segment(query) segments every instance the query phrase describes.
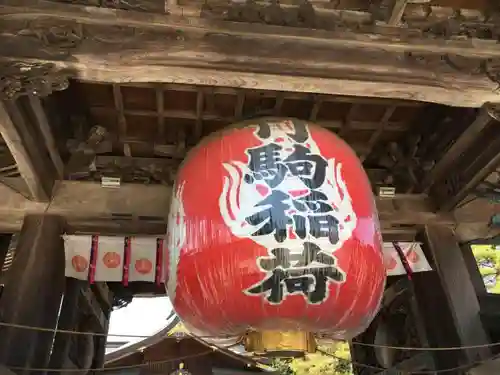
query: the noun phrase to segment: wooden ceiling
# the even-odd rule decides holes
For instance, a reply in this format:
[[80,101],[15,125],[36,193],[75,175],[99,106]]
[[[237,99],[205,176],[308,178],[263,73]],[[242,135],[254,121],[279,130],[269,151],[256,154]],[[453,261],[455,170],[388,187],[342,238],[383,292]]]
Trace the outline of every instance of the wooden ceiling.
[[[418,120],[426,109],[441,106],[411,101],[310,94],[186,85],[156,85],[140,84],[118,85],[86,83],[74,81],[67,90],[58,93],[46,101],[46,107],[53,115],[53,123],[58,125],[58,136],[62,154],[69,158],[87,138],[92,127],[100,126],[106,130],[105,138],[94,150],[100,157],[96,170],[91,173],[88,165],[72,162],[67,178],[80,179],[99,179],[104,172],[113,175],[113,165],[118,159],[121,163],[132,157],[136,159],[135,166],[143,165],[142,172],[133,178],[131,174],[122,177],[134,180],[151,178],[150,182],[171,180],[177,166],[192,146],[196,145],[200,139],[231,124],[249,118],[263,116],[292,117],[309,120],[331,130],[347,141],[363,160],[368,160],[373,167],[379,163],[374,152],[390,142],[398,142],[420,125]],[[377,179],[387,178],[388,173],[379,173]],[[147,176],[148,162],[150,171],[157,170]]]

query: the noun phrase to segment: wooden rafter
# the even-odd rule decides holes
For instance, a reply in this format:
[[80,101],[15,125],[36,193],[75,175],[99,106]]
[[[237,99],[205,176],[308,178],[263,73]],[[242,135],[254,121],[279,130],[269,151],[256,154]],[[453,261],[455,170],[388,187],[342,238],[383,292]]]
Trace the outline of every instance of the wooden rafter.
[[495,90],[498,86],[496,61],[500,58],[500,51],[493,42],[473,43],[469,41],[421,36],[421,30],[385,28],[367,26],[356,32],[346,27],[336,30],[317,30],[211,19],[178,17],[119,10],[112,11],[96,8],[89,12],[88,7],[37,0],[5,0],[0,7],[0,18],[4,31],[0,36],[0,53],[6,62],[21,61],[38,66],[43,64],[55,74],[65,73],[86,80],[118,83],[131,81],[144,82],[184,83],[216,86],[257,88],[267,90],[320,93],[387,98],[396,97],[462,106],[480,106],[486,102],[498,100],[500,96]]
[[481,195],[476,189],[488,176],[497,170],[500,165],[500,140],[498,126],[500,119],[499,106],[489,105],[480,110],[477,117],[465,130],[436,164],[435,171],[430,172],[432,179],[423,181],[430,185],[429,193],[438,204],[441,210],[449,211],[454,209],[470,196],[472,200]]
[[361,161],[364,161],[382,135],[384,131],[389,124],[390,119],[398,107],[394,106],[391,106],[386,109],[383,116],[379,127],[371,136],[369,140],[366,152],[360,157]]
[[124,108],[123,99],[121,91],[120,86],[115,84],[111,87],[113,87],[113,97],[114,101],[115,109],[117,113],[118,129],[119,138],[123,138],[127,131],[127,125],[125,116],[124,112]]
[[53,135],[52,130],[49,123],[44,109],[39,98],[34,96],[29,96],[28,98],[30,106],[32,110],[36,123],[40,130],[43,140],[45,144],[51,160],[54,167],[56,171],[57,178],[62,178],[64,173],[64,167],[63,162],[60,155],[58,151],[57,145]]
[[[180,132],[185,131],[188,148],[196,144],[202,136],[228,125],[236,123],[248,117],[272,115],[278,117],[296,117],[310,121],[336,132],[344,128],[345,132],[340,133],[360,156],[368,155],[371,149],[366,138],[370,133],[379,132],[382,137],[382,132],[391,139],[407,131],[410,125],[409,119],[417,114],[426,104],[412,101],[317,95],[229,88],[206,87],[181,85],[143,84],[116,85],[122,92],[124,107],[117,110],[116,106],[109,104],[114,100],[109,86],[102,84],[94,84],[74,82],[75,89],[86,93],[82,100],[82,107],[92,116],[92,120],[109,128],[111,132],[115,131],[115,122],[110,120],[118,118],[121,110],[129,122],[128,126],[130,133],[120,141],[141,152],[150,148],[152,143],[163,150],[159,155],[180,158],[184,156],[180,149],[176,148],[176,144],[182,141]],[[180,125],[168,128],[168,137],[157,137],[145,127],[141,129],[142,124],[157,123],[168,124],[178,123]],[[347,118],[342,115],[343,111],[349,104],[352,108]],[[390,105],[391,109],[385,120],[382,112]],[[391,121],[391,115],[397,108],[400,114]],[[168,104],[161,99],[162,94],[164,99],[168,98]],[[202,131],[204,123],[207,127]],[[367,113],[362,113],[366,107]]]
[[195,136],[196,140],[200,139],[202,135],[202,118],[203,114],[204,98],[204,94],[203,90],[198,90],[197,92],[196,107],[196,119],[195,132]]
[[427,192],[433,182],[437,180],[441,180],[447,172],[447,171],[456,161],[477,139],[478,136],[494,119],[491,112],[491,105],[486,105],[481,108],[476,118],[465,130],[436,164],[425,177],[421,185],[421,189],[426,192]]
[[158,133],[160,137],[160,139],[163,139],[165,135],[165,119],[163,115],[164,111],[164,90],[160,87],[155,87],[156,103],[157,115],[158,129]]
[[395,26],[399,25],[403,16],[405,9],[409,2],[409,0],[395,0],[393,8],[390,17],[387,23],[388,25]]
[[31,199],[38,201],[45,201],[49,199],[54,180],[62,174],[62,163],[41,105],[38,99],[26,97],[21,100],[0,102],[0,133],[7,145],[17,165],[18,170],[27,189],[25,193],[22,184],[8,181],[7,185],[26,194]]

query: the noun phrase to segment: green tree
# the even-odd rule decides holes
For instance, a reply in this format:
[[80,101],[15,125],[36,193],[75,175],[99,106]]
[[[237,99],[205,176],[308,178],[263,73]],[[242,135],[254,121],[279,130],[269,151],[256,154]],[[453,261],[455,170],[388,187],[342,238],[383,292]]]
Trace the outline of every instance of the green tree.
[[500,250],[497,250],[493,245],[473,245],[472,250],[487,290],[491,293],[500,294]]
[[[318,352],[308,354],[303,358],[291,359],[277,359],[273,361],[273,365],[281,375],[348,375],[352,374],[352,369],[350,361],[350,353],[348,343],[335,343],[335,344],[320,346]],[[323,354],[320,351],[330,354],[331,356]]]
[[286,359],[276,358],[278,359],[273,359],[271,366],[281,375],[295,375],[295,371],[291,366],[292,359]]
[[[271,366],[276,369],[280,375],[352,375],[352,367],[350,361],[350,352],[348,344],[344,342],[338,342],[333,344],[320,346],[318,352],[308,354],[303,358],[294,359],[278,358],[273,360]],[[178,323],[168,334],[171,335],[178,333],[188,333],[188,331],[182,323]],[[323,354],[320,351],[330,354],[330,356]]]

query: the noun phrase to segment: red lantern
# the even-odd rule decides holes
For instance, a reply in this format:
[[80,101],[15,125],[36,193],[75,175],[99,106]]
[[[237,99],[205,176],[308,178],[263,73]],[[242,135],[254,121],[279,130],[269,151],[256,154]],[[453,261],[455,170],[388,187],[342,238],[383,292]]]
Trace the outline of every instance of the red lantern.
[[378,310],[384,288],[386,275],[382,253],[382,243],[375,203],[369,182],[360,162],[350,147],[330,131],[298,120],[257,119],[227,129],[208,138],[190,152],[179,171],[173,195],[168,228],[168,293],[176,311],[187,326],[196,331],[215,336],[238,335],[250,328],[261,330],[299,330],[329,334],[336,338],[349,338],[365,330]]

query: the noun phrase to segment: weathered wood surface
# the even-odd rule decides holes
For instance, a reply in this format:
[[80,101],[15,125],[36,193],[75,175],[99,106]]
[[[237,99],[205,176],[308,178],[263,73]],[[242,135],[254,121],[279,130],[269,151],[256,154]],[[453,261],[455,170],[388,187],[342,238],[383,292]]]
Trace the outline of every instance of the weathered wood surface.
[[[64,289],[64,244],[61,237],[62,231],[62,222],[60,218],[48,215],[30,215],[24,221],[16,248],[16,256],[9,270],[2,281],[4,285],[0,302],[0,312],[3,322],[53,329],[57,327],[57,321]],[[33,330],[20,329],[13,327],[2,327],[0,337],[0,362],[9,366],[33,368],[47,368],[55,332],[45,332]],[[26,373],[25,370],[17,373]]]
[[127,228],[133,233],[135,228],[142,228],[142,221],[157,228],[159,222],[161,230],[158,235],[165,229],[165,221],[169,206],[170,198],[170,187],[155,185],[148,186],[128,184],[117,189],[109,188],[102,188],[99,183],[66,181],[57,183],[54,188],[53,197],[50,203],[33,202],[4,185],[0,185],[0,230],[8,232],[20,229],[25,215],[29,213],[49,213],[64,216],[68,225],[76,230],[80,228],[92,228],[98,232],[101,226],[103,232],[120,230],[120,221],[130,222]]
[[43,186],[43,171],[37,170],[32,156],[28,154],[30,147],[34,146],[34,141],[32,137],[25,138],[26,134],[21,134],[19,129],[15,124],[24,123],[24,120],[21,114],[14,105],[9,109],[4,103],[0,102],[0,134],[7,145],[16,163],[21,176],[27,187],[29,196],[37,200],[47,200],[48,196]]
[[[450,308],[454,325],[460,342],[462,346],[486,345],[490,344],[490,339],[484,327],[479,314],[481,310],[477,294],[466,264],[466,259],[462,256],[462,251],[471,251],[471,249],[460,248],[455,235],[451,229],[443,226],[431,225],[425,227],[426,246],[440,281]],[[491,357],[491,347],[477,347],[462,350],[465,358],[464,363],[473,363],[477,361],[485,360]]]
[[[83,80],[111,82],[160,82],[254,88],[275,90],[418,100],[464,106],[480,106],[485,102],[498,100],[500,48],[496,39],[449,39],[426,35],[415,29],[391,28],[368,25],[358,28],[345,27],[332,30],[315,30],[306,28],[246,23],[207,18],[166,15],[57,3],[40,0],[5,0],[0,7],[0,52],[5,79],[3,91],[12,94],[21,69],[36,84],[36,75],[52,76],[51,90],[64,88],[64,75],[76,76]],[[11,65],[22,60],[25,66]]]
[[[0,185],[0,231],[9,232],[19,230],[22,225],[24,215],[36,213],[46,213],[63,216],[71,230],[76,232],[119,233],[125,232],[137,234],[161,234],[165,233],[171,194],[171,186],[161,185],[123,184],[120,188],[103,188],[100,183],[79,181],[57,181],[52,196],[50,203],[33,202],[4,185]],[[430,200],[424,195],[407,195],[403,194],[390,198],[377,198],[376,201],[383,234],[401,240],[413,240],[415,229],[410,227],[436,223],[453,226],[457,218],[452,214],[437,214]],[[459,218],[464,228],[477,224],[485,225],[485,214],[481,211],[476,210]]]
[[3,178],[2,181],[36,201],[49,201],[55,179],[62,178],[63,164],[58,152],[49,124],[39,98],[30,95],[15,101],[0,101],[0,134],[15,161],[22,180],[18,182],[14,179]]

